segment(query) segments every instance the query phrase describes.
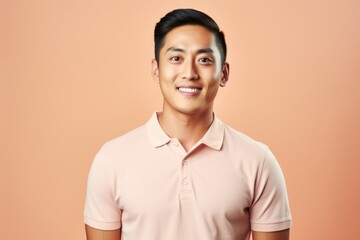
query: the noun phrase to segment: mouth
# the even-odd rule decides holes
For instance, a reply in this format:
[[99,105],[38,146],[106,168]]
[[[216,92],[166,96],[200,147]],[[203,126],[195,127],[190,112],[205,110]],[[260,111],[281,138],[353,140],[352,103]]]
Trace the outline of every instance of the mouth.
[[193,94],[198,93],[202,90],[202,88],[190,87],[179,87],[176,89],[183,93]]

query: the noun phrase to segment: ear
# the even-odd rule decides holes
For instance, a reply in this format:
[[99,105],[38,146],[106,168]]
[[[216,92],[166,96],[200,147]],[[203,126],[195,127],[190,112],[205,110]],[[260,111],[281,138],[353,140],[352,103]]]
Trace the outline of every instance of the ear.
[[228,82],[229,76],[229,69],[230,71],[229,67],[230,69],[229,63],[225,62],[223,66],[222,73],[222,77],[220,81],[220,85],[221,87],[225,87],[226,83]]
[[152,76],[155,83],[159,83],[159,71],[158,64],[156,60],[157,59],[153,59],[151,63],[152,65]]

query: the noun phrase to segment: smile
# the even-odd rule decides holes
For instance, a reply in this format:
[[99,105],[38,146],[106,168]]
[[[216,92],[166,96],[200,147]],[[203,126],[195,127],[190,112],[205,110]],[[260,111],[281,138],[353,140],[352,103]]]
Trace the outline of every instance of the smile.
[[188,93],[196,93],[201,91],[201,88],[192,88],[182,87],[178,87],[180,88],[176,88],[181,92]]

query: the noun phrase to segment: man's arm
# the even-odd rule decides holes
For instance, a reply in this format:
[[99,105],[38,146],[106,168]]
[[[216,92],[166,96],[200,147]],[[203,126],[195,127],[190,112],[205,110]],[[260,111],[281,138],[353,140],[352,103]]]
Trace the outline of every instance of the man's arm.
[[290,230],[288,229],[284,230],[275,232],[259,232],[253,231],[252,234],[253,240],[289,240],[289,238]]
[[120,229],[112,230],[101,230],[93,228],[87,225],[85,225],[86,235],[87,240],[120,240],[121,238],[121,233]]

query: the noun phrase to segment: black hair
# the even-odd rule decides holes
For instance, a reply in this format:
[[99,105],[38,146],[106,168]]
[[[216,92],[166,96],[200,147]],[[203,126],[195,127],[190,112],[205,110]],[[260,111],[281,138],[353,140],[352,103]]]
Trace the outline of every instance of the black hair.
[[165,37],[171,30],[177,27],[185,25],[199,25],[204,27],[214,34],[216,41],[218,48],[219,46],[221,56],[222,64],[224,64],[226,60],[226,55],[227,49],[224,34],[219,28],[217,24],[211,17],[204,13],[194,9],[176,9],[164,15],[156,25],[154,31],[155,53],[155,58],[159,63],[159,56],[160,50],[163,46]]

